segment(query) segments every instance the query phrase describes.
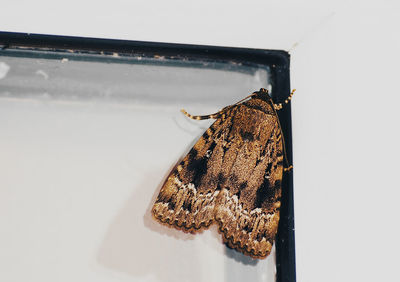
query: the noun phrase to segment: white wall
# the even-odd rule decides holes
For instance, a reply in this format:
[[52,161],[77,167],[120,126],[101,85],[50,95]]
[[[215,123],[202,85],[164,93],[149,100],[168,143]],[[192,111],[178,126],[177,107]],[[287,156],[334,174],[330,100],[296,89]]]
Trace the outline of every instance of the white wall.
[[292,87],[298,89],[292,103],[293,123],[297,263],[298,281],[377,281],[394,280],[397,275],[397,254],[399,250],[399,236],[397,199],[399,186],[396,175],[399,165],[397,101],[399,96],[397,80],[400,40],[398,29],[400,22],[400,5],[395,1],[287,1],[247,1],[245,5],[240,1],[155,1],[126,1],[116,0],[112,2],[86,1],[53,2],[55,1],[2,1],[0,28],[5,31],[11,31],[140,40],[291,50],[292,60]]

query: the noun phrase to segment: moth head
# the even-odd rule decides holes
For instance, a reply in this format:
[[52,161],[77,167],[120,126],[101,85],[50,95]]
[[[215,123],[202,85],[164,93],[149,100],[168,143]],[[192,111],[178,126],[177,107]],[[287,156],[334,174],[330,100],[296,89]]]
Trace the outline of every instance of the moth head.
[[264,88],[260,88],[260,90],[259,91],[254,94],[256,94],[255,97],[259,98],[268,102],[272,102],[272,99],[270,95],[269,94],[268,90]]

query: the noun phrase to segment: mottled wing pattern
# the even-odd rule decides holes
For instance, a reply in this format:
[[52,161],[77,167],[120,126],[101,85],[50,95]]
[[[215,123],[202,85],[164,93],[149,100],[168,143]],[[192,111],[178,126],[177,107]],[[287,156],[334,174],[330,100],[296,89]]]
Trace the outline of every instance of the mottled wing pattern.
[[[231,127],[232,120],[232,116],[222,119],[218,119],[211,125],[181,162],[171,172],[161,189],[152,210],[154,217],[163,223],[168,224],[178,229],[192,233],[210,225],[215,219],[215,212],[214,212],[216,197],[219,193],[217,189],[218,179],[211,176],[216,168],[211,167],[216,163],[209,161],[217,156],[214,150],[217,144],[221,142],[225,132]],[[223,160],[219,160],[221,166]],[[210,179],[207,183],[205,178]]]
[[207,130],[183,160],[171,173],[162,187],[153,209],[153,215],[160,221],[182,230],[190,232],[194,232],[213,223],[217,223],[222,234],[224,242],[230,247],[256,258],[264,258],[269,254],[276,234],[278,225],[283,167],[283,150],[281,133],[278,118],[270,103],[258,98],[253,98],[229,109],[215,121],[213,125]]

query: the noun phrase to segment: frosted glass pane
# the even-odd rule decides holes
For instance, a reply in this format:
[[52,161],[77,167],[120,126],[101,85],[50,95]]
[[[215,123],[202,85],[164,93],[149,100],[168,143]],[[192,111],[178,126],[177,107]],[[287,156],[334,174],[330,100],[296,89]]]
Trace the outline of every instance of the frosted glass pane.
[[119,58],[104,60],[100,57],[71,55],[60,58],[53,57],[51,52],[38,58],[25,53],[19,57],[3,53],[0,57],[0,227],[0,281],[99,281],[275,281],[275,253],[271,254],[266,260],[253,260],[224,246],[216,229],[212,228],[198,235],[187,234],[161,225],[151,219],[150,209],[166,176],[175,164],[190,148],[212,121],[191,121],[179,112],[182,107],[194,114],[208,114],[237,101],[261,87],[269,88],[268,71],[260,68],[219,63],[159,61],[142,58]]

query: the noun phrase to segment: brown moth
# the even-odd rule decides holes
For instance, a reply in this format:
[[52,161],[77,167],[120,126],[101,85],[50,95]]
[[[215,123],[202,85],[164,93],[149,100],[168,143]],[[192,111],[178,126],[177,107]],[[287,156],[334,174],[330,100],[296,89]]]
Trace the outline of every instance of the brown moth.
[[[182,110],[189,117],[196,120],[212,118],[217,120],[207,130],[184,158],[171,172],[162,187],[152,210],[153,215],[159,222],[183,231],[194,233],[207,228],[212,224],[217,224],[224,242],[227,246],[254,258],[264,258],[269,255],[276,235],[279,221],[282,176],[285,170],[292,168],[284,168],[283,164],[285,151],[281,127],[276,111],[282,108],[282,104],[274,104],[267,91],[263,88],[235,104],[224,108],[217,113],[205,116],[193,116]],[[284,102],[288,103],[293,94],[294,90]]]

